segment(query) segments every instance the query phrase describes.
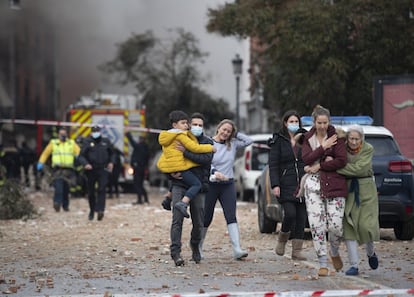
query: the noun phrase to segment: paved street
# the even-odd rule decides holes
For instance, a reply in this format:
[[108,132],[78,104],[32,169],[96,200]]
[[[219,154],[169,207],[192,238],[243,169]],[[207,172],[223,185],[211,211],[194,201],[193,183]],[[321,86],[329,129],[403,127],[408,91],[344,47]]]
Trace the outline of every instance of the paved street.
[[[87,221],[88,209],[87,200],[83,198],[71,199],[70,212],[57,213],[52,209],[51,191],[28,193],[29,197],[39,209],[41,215],[37,220],[21,221],[0,221],[0,294],[14,296],[99,295],[97,296],[128,294],[135,296],[178,293],[239,292],[339,290],[406,288],[414,288],[414,257],[413,242],[396,241],[391,230],[381,230],[381,242],[376,246],[381,266],[375,271],[370,270],[363,249],[359,250],[362,258],[359,277],[348,277],[342,272],[331,272],[331,276],[323,278],[316,277],[317,263],[311,241],[305,243],[308,261],[291,261],[289,243],[285,257],[278,257],[274,252],[276,234],[260,234],[258,230],[256,205],[251,203],[239,203],[238,210],[242,246],[249,250],[249,257],[244,261],[234,261],[231,256],[231,248],[221,208],[217,207],[213,224],[208,232],[205,244],[204,260],[198,265],[191,261],[191,252],[189,246],[190,220],[185,221],[183,236],[184,245],[182,254],[187,264],[183,267],[175,267],[169,255],[169,230],[171,213],[162,209],[160,205],[162,194],[154,187],[150,196],[150,204],[132,205],[136,198],[131,193],[107,201],[107,209],[103,221]],[[343,245],[342,252],[344,263],[347,269],[347,256]]]

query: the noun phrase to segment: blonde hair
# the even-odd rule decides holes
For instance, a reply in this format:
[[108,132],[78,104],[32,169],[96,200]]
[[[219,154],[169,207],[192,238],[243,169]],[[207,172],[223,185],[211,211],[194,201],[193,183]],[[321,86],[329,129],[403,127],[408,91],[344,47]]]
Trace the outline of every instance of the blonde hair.
[[314,121],[315,121],[318,116],[327,116],[330,121],[330,111],[322,106],[320,105],[316,105],[312,113],[312,117]]
[[218,130],[225,124],[230,124],[232,127],[232,131],[230,135],[226,141],[225,142],[225,143],[228,149],[229,148],[231,147],[231,141],[235,136],[237,132],[237,128],[235,124],[232,120],[228,119],[224,119],[217,125],[216,130],[216,135],[218,134]]

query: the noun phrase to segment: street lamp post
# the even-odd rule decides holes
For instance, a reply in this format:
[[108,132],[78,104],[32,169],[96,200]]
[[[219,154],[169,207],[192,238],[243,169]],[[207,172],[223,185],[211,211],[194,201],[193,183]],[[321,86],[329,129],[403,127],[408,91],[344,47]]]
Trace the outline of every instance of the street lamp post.
[[239,130],[240,128],[240,77],[242,73],[242,67],[243,61],[240,57],[239,54],[236,54],[235,58],[232,60],[233,70],[236,80],[236,125]]

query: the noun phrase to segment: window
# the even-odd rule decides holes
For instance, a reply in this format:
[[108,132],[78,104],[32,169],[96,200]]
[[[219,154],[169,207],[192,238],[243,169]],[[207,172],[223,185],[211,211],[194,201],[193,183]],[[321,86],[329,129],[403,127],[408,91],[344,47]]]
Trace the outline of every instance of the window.
[[395,155],[400,154],[398,147],[394,140],[391,137],[378,135],[365,135],[366,141],[371,144],[374,148],[374,156],[382,156]]

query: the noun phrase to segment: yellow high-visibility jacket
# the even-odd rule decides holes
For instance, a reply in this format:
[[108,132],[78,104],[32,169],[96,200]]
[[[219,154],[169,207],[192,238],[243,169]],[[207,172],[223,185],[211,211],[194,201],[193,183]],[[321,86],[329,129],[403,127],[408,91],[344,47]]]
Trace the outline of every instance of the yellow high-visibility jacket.
[[74,140],[68,139],[64,142],[58,139],[52,139],[48,144],[42,153],[39,159],[39,163],[45,163],[51,154],[52,155],[51,164],[52,168],[56,167],[69,168],[73,168],[75,158],[79,155],[80,151],[79,147]]

